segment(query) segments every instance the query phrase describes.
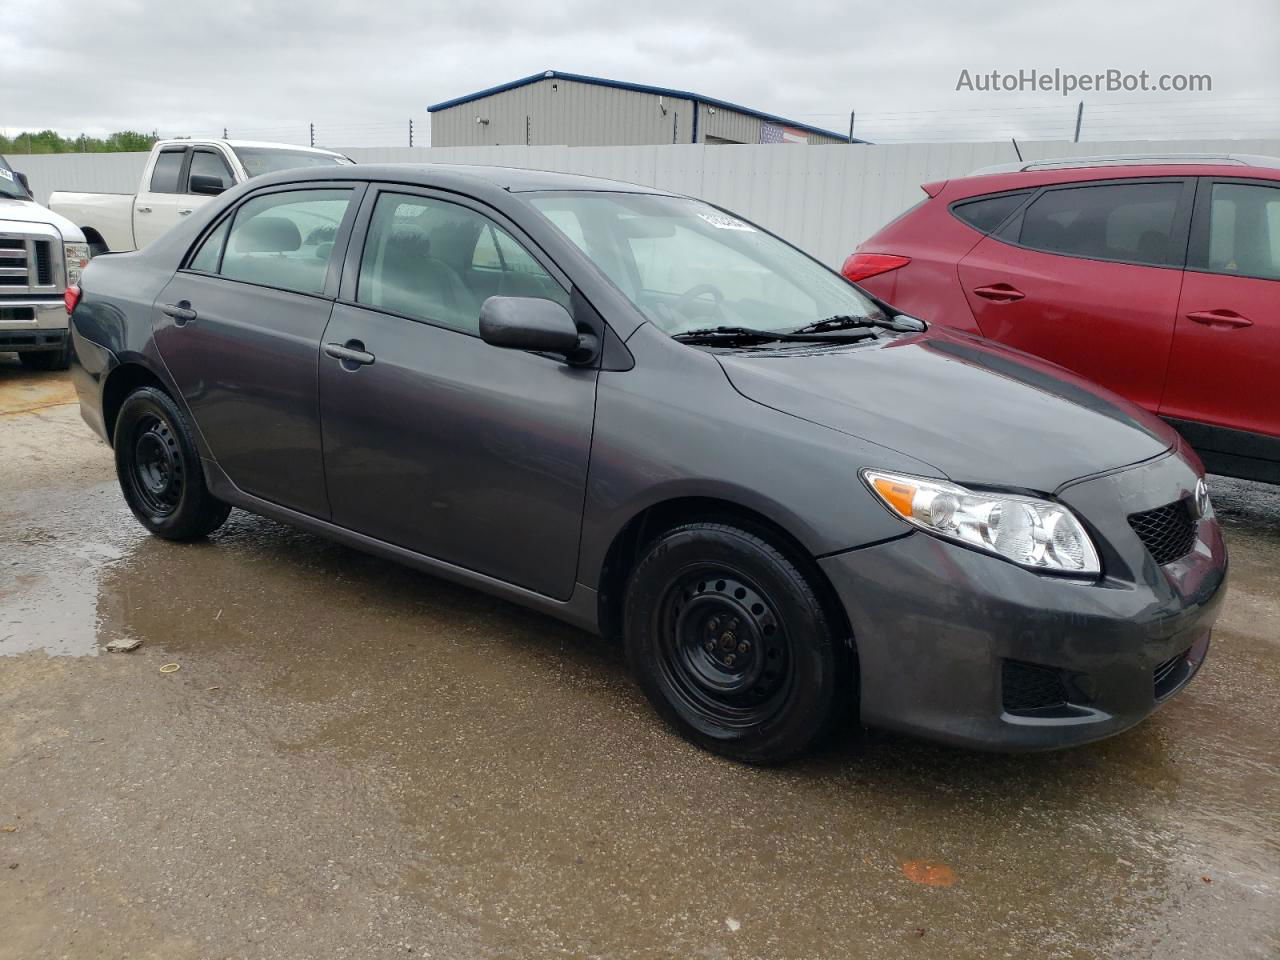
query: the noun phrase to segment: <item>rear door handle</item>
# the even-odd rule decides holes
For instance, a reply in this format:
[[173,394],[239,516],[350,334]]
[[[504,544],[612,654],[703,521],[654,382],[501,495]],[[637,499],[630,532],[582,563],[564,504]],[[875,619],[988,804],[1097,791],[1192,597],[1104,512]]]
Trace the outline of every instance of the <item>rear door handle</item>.
[[357,340],[349,340],[345,344],[331,343],[325,343],[323,349],[326,355],[340,361],[345,369],[354,370],[357,366],[374,364],[375,356],[364,349],[364,344]]
[[162,304],[161,309],[164,314],[174,319],[177,326],[182,326],[189,322],[196,320],[198,315],[196,310],[192,308],[188,301],[183,300],[176,304]]
[[1025,295],[1014,287],[1005,283],[998,283],[988,286],[977,287],[972,291],[975,295],[994,302],[1001,303],[1013,302],[1024,299]]
[[185,216],[190,214],[193,212],[192,209],[183,209],[178,211],[180,216]]
[[1253,326],[1251,320],[1231,310],[1225,309],[1192,312],[1187,314],[1188,319],[1207,326],[1219,326],[1237,328]]

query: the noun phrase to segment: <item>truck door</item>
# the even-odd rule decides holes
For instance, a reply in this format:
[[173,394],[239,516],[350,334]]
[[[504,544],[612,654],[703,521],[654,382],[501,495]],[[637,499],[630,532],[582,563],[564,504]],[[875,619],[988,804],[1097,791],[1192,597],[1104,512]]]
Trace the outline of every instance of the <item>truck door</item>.
[[179,207],[185,207],[187,198],[180,191],[180,186],[185,179],[190,150],[187,146],[163,147],[155,156],[139,187],[139,192],[135,197],[132,217],[135,247],[141,250],[179,220]]

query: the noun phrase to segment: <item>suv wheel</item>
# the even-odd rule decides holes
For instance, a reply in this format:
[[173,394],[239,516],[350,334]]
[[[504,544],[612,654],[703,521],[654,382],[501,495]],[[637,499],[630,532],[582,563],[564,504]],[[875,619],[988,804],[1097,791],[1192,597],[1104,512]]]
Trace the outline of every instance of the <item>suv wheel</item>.
[[840,694],[850,686],[842,638],[838,637],[810,581],[783,551],[759,534],[721,523],[691,523],[671,530],[649,545],[629,580],[624,605],[624,636],[629,666],[656,710],[689,740],[714,752],[752,763],[779,763],[807,751],[832,727]]
[[117,418],[113,440],[118,480],[126,501],[137,519],[152,533],[166,539],[182,541],[203,537],[217,529],[227,518],[231,506],[212,497],[206,486],[196,446],[181,410],[167,394],[155,387],[141,387],[125,399]]

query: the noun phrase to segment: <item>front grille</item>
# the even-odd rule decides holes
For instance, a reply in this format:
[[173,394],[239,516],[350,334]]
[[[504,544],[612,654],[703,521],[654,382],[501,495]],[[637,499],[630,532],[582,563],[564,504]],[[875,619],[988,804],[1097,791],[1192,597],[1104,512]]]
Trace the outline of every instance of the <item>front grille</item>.
[[51,286],[53,282],[51,244],[47,241],[35,241],[34,246],[36,267],[37,285],[42,286]]
[[1188,674],[1188,649],[1158,664],[1153,671],[1153,677],[1154,695],[1157,700],[1169,695],[1181,684]]
[[1128,521],[1158,565],[1164,565],[1175,561],[1187,555],[1192,549],[1196,540],[1196,525],[1191,512],[1191,499],[1185,498],[1161,507],[1130,515]]
[[27,263],[28,252],[25,241],[20,238],[0,238],[0,286],[15,286],[26,287],[28,270]]
[[1004,709],[1010,712],[1034,710],[1062,706],[1068,701],[1067,688],[1059,672],[1050,668],[1006,659],[1002,666],[1002,698]]

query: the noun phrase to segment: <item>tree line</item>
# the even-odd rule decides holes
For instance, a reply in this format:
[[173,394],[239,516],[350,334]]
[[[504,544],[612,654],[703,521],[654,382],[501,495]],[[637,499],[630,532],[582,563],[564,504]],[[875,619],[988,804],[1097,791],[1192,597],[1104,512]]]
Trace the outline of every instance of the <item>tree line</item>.
[[85,136],[63,137],[53,130],[25,131],[12,135],[0,134],[0,154],[12,155],[23,154],[130,152],[137,151],[148,151],[158,138],[155,133],[147,134],[135,131],[119,131],[102,138]]

